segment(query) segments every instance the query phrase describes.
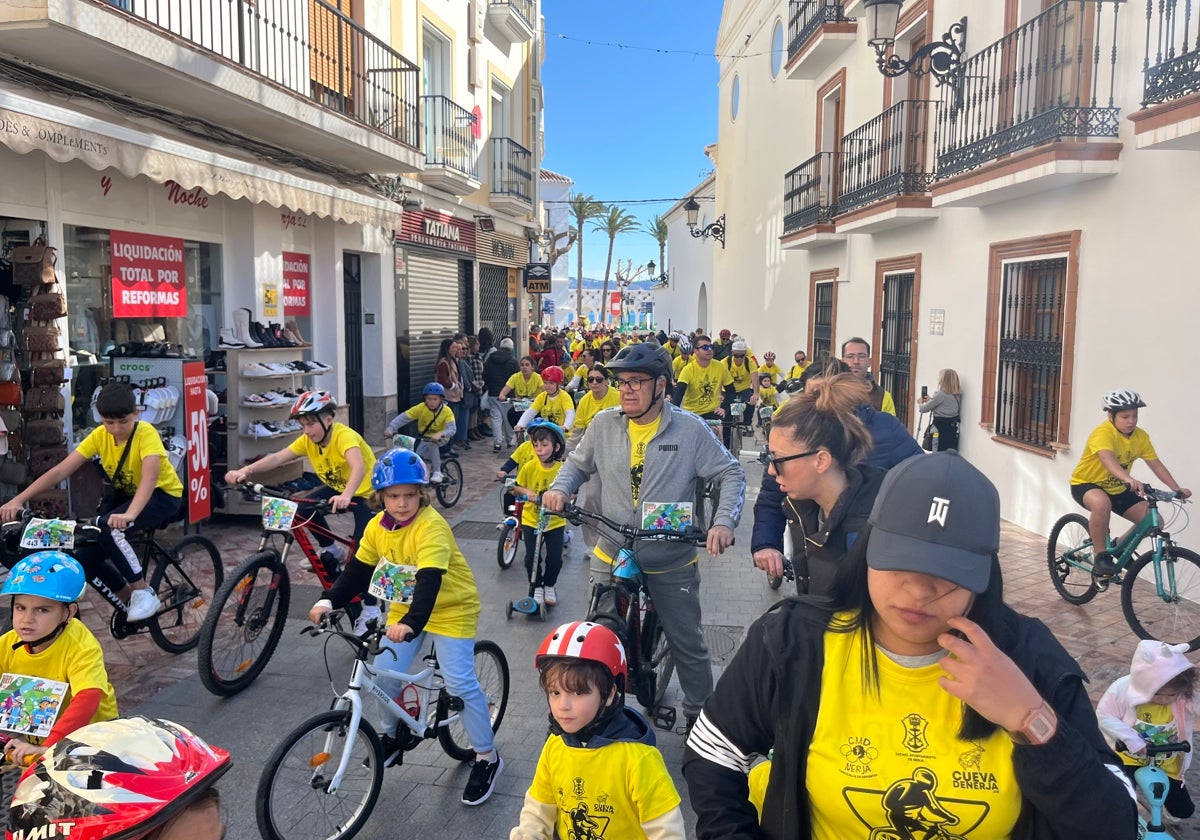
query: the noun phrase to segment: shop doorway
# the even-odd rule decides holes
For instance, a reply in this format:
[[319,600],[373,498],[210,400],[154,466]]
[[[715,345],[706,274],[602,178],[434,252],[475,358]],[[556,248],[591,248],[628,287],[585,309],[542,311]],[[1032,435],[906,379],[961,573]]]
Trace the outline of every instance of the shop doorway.
[[353,429],[360,430],[364,428],[364,402],[362,334],[362,301],[361,256],[343,251],[343,293],[345,328],[345,344],[346,350],[344,378],[346,392],[344,396],[349,413],[349,424]]

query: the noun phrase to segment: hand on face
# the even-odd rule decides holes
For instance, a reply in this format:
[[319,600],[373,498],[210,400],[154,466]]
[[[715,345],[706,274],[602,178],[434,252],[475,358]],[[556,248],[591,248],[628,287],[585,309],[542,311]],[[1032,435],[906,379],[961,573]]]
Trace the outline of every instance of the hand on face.
[[997,648],[988,635],[973,621],[960,616],[949,619],[951,628],[962,633],[965,639],[948,632],[939,636],[938,643],[951,654],[943,658],[940,665],[947,674],[939,679],[941,687],[970,706],[983,717],[1009,731],[1019,730],[1028,712],[1043,701],[1036,688],[1011,658]]

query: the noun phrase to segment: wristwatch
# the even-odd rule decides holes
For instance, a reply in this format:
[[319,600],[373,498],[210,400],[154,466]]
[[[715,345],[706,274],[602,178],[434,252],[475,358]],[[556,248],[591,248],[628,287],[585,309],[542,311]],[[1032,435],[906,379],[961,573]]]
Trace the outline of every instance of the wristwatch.
[[1043,745],[1052,739],[1057,729],[1057,716],[1047,702],[1043,699],[1039,705],[1028,712],[1018,730],[1007,732],[1013,743],[1025,745]]

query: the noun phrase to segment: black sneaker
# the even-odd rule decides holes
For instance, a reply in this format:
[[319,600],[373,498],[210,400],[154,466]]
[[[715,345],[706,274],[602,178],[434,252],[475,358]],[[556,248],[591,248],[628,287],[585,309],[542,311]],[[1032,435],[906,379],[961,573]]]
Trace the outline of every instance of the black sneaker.
[[1105,551],[1096,554],[1093,567],[1093,575],[1099,578],[1108,578],[1118,573],[1119,569],[1110,552]]
[[488,799],[494,790],[496,779],[505,766],[503,760],[497,751],[497,756],[495,762],[485,762],[477,759],[474,764],[466,787],[461,800],[463,804],[473,806],[480,805]]
[[396,738],[388,734],[380,734],[381,754],[382,756],[381,763],[384,768],[395,766],[401,763],[403,751],[399,742]]

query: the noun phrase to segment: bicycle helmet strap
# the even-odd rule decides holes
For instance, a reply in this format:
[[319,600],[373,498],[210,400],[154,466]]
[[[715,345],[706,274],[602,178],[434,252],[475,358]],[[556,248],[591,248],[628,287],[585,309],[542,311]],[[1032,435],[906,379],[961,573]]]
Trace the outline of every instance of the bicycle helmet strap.
[[38,639],[29,642],[19,641],[13,644],[11,648],[14,651],[23,646],[28,646],[31,656],[34,652],[34,648],[53,641],[64,631],[72,617],[70,615],[67,620],[60,623],[56,628],[46,635]]

